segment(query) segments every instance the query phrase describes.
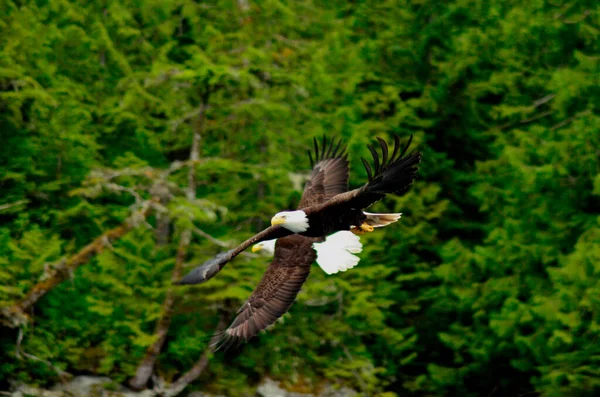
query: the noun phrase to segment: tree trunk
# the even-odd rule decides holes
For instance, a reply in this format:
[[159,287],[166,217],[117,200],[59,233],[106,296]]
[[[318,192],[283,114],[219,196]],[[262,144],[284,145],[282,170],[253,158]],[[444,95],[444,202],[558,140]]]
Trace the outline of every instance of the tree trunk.
[[[166,338],[171,322],[175,300],[175,292],[171,286],[166,294],[162,309],[162,316],[159,320],[156,327],[155,334],[156,339],[152,345],[148,348],[144,357],[139,365],[133,378],[129,381],[129,385],[134,389],[139,390],[144,389],[153,372],[154,366]],[[172,282],[177,281],[181,278],[183,266],[189,244],[191,240],[191,230],[184,230],[181,235],[174,268],[172,275]]]
[[[159,320],[156,326],[155,333],[156,338],[153,344],[148,348],[144,357],[136,370],[134,377],[130,379],[129,384],[133,389],[140,390],[145,388],[152,375],[156,361],[166,339],[171,322],[175,300],[175,292],[172,286],[167,291],[166,295],[162,308],[162,316]],[[207,97],[205,96],[199,106],[198,118],[195,123],[189,159],[191,163],[188,172],[188,185],[186,191],[186,196],[188,200],[192,201],[196,199],[195,165],[199,158],[199,147],[204,127],[205,113],[207,105]],[[179,280],[182,275],[182,271],[188,247],[191,241],[192,230],[187,229],[181,233],[175,264],[171,279],[173,282]]]
[[[180,377],[161,393],[164,397],[174,397],[183,391],[188,385],[194,381],[201,375],[208,365],[210,357],[214,350],[212,343],[201,355],[197,362],[184,374]],[[215,335],[221,331],[226,328],[225,316],[222,314],[215,330]]]

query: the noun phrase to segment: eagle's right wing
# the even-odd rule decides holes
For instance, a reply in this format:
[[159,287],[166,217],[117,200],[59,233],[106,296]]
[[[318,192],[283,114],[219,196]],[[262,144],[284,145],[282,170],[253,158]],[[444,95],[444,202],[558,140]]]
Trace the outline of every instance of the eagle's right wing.
[[374,161],[374,170],[364,158],[362,160],[368,175],[368,182],[361,187],[347,192],[341,193],[321,204],[305,209],[306,215],[313,216],[317,214],[321,217],[335,217],[349,208],[365,209],[380,200],[388,194],[402,195],[408,190],[418,173],[418,165],[421,160],[421,152],[406,154],[412,140],[412,135],[402,150],[401,148],[399,135],[394,136],[395,143],[393,151],[390,156],[387,143],[380,138],[377,138],[381,148],[381,158],[376,150],[370,145],[368,147],[372,154]]
[[347,155],[345,152],[345,148],[341,147],[341,139],[336,143],[333,139],[327,147],[327,142],[324,135],[320,149],[316,139],[314,139],[314,164],[312,153],[308,152],[311,164],[313,167],[309,180],[306,182],[302,197],[298,206],[300,209],[322,203],[330,199],[336,195],[347,191],[349,175]]

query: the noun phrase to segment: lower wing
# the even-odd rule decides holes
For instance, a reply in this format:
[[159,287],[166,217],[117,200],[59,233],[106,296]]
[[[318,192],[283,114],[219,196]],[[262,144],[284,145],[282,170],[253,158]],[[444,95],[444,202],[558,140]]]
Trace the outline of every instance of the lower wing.
[[294,235],[279,239],[275,252],[275,257],[247,302],[240,309],[232,324],[224,331],[217,336],[213,343],[217,349],[222,347],[227,348],[234,344],[245,342],[272,324],[290,308],[310,272],[311,265],[315,258],[316,254],[312,246],[315,239]]
[[264,241],[284,237],[294,233],[280,226],[271,226],[248,239],[235,248],[228,251],[222,252],[192,270],[180,280],[173,283],[178,285],[193,284],[199,284],[204,282],[211,278],[221,271],[226,264],[252,245]]

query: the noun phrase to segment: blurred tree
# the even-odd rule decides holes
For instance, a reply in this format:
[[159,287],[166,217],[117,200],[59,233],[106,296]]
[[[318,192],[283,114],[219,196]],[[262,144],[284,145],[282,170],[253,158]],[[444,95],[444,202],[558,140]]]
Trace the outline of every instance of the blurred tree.
[[[66,372],[104,374],[122,383],[133,377],[150,353],[153,371],[173,396],[194,377],[196,387],[230,395],[245,395],[265,374],[283,380],[291,390],[318,390],[323,380],[355,388],[365,395],[509,395],[592,396],[598,394],[598,277],[600,202],[599,116],[600,90],[599,6],[596,1],[405,1],[202,1],[177,0],[77,2],[66,0],[47,2],[3,0],[0,17],[0,305],[3,313],[23,300],[40,279],[58,270],[97,237],[121,225],[142,202],[153,206],[145,222],[114,241],[36,302],[29,322],[16,329],[4,328],[0,340],[0,389],[12,380],[51,385]],[[361,264],[350,272],[330,278],[316,269],[289,314],[274,328],[239,351],[204,355],[206,338],[250,295],[269,259],[241,257],[207,285],[174,289],[169,287],[174,268],[183,271],[261,229],[275,211],[296,205],[308,165],[306,151],[313,136],[335,135],[349,144],[353,187],[366,178],[359,159],[369,155],[365,145],[379,135],[387,139],[394,133],[415,135],[415,145],[425,153],[420,178],[405,197],[384,199],[375,209],[405,213],[398,225],[365,237]],[[200,146],[193,148],[199,120],[203,121]]]

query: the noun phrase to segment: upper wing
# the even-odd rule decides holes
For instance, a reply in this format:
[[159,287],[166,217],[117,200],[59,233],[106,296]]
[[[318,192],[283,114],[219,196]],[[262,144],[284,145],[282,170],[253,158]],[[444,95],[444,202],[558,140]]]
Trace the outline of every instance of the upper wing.
[[418,165],[421,160],[421,152],[406,154],[412,140],[412,135],[402,150],[400,150],[400,136],[394,135],[394,149],[390,157],[387,143],[378,137],[377,139],[380,145],[382,154],[380,159],[378,152],[372,146],[368,145],[374,160],[374,171],[365,159],[362,160],[368,175],[368,182],[360,188],[339,194],[324,203],[305,209],[306,215],[313,215],[318,213],[322,216],[334,215],[332,211],[338,211],[344,208],[351,208],[364,209],[380,200],[387,194],[401,195],[407,191],[418,174]]
[[324,135],[320,150],[317,140],[314,138],[314,145],[315,161],[313,167],[313,158],[310,150],[308,151],[311,164],[313,168],[311,175],[305,186],[298,208],[304,208],[319,204],[330,199],[336,195],[347,191],[349,175],[347,155],[344,148],[341,147],[341,139],[336,143],[333,139],[327,147],[327,142]]
[[179,281],[174,284],[198,284],[206,281],[218,273],[227,263],[253,244],[263,241],[285,237],[294,233],[278,225],[269,227],[248,239],[235,248],[225,252],[220,253],[202,264],[191,271]]
[[316,254],[312,246],[314,239],[297,235],[292,235],[278,240],[273,261],[264,274],[260,282],[246,303],[242,306],[230,327],[218,335],[215,343],[218,347],[228,347],[233,344],[248,340],[272,324],[289,309],[309,274],[312,262],[315,260]]

